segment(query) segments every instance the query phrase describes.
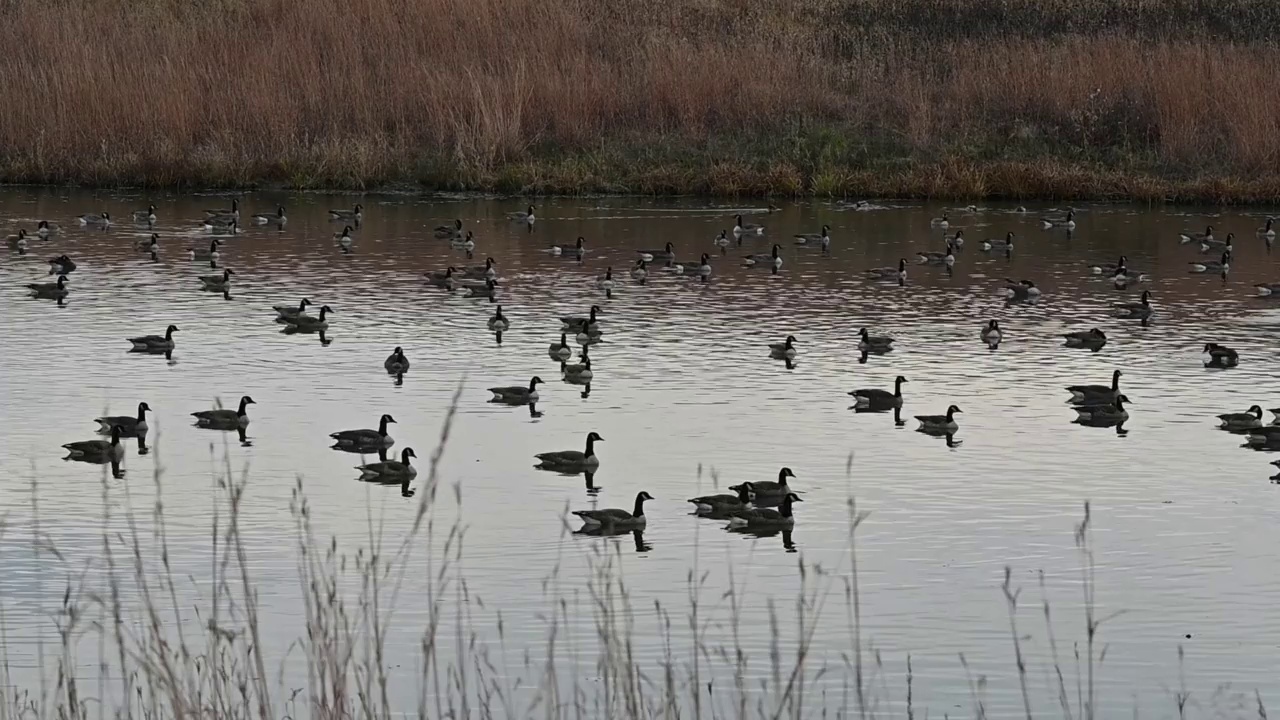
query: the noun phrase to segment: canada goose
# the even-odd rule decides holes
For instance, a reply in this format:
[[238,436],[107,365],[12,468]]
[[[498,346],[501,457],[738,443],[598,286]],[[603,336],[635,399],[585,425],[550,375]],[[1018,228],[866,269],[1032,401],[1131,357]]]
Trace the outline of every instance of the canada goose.
[[575,340],[581,345],[585,346],[600,342],[602,338],[602,331],[596,326],[585,325],[577,327]]
[[452,289],[456,280],[455,276],[456,268],[450,266],[442,271],[429,271],[422,274],[426,277],[428,283],[434,286],[447,289]]
[[493,394],[491,401],[512,404],[526,404],[535,402],[540,398],[536,386],[544,382],[539,376],[533,376],[527,386],[517,386],[495,387],[487,389]]
[[598,324],[597,315],[603,311],[601,307],[593,304],[589,310],[589,314],[587,317],[575,316],[563,316],[560,318],[562,325],[562,329],[573,330],[585,327],[594,330]]
[[953,432],[959,427],[954,418],[954,414],[964,412],[954,405],[950,405],[947,410],[945,415],[930,415],[914,416],[920,423],[919,429],[929,431],[940,431]]
[[508,320],[502,313],[502,305],[497,305],[495,314],[488,319],[487,325],[490,330],[500,332],[507,330],[510,324]]
[[550,254],[554,256],[561,256],[573,259],[579,259],[586,252],[585,247],[585,238],[579,235],[574,246],[564,246],[554,245],[549,248]]
[[99,439],[69,443],[61,446],[69,452],[68,459],[108,460],[117,463],[124,458],[124,449],[120,442],[121,432],[120,427],[113,427],[110,431],[111,439],[108,441]]
[[1276,233],[1273,227],[1273,218],[1269,217],[1266,220],[1265,225],[1257,229],[1256,233],[1258,236],[1270,239],[1275,237]]
[[288,320],[306,313],[306,308],[313,303],[307,298],[303,298],[297,306],[281,305],[273,306],[273,310],[277,313],[277,320]]
[[1245,413],[1230,413],[1217,415],[1222,428],[1238,430],[1243,429],[1254,429],[1262,426],[1262,418],[1263,412],[1261,407],[1257,405],[1253,405]]
[[328,213],[330,220],[337,221],[351,221],[360,222],[363,217],[363,206],[357,203],[352,210],[334,209],[330,209]]
[[1103,401],[1072,407],[1077,412],[1079,421],[1096,423],[1105,422],[1122,422],[1130,416],[1123,405],[1130,402],[1126,395],[1119,394],[1109,401],[1101,399]]
[[[755,498],[772,498],[777,499],[789,494],[791,490],[787,482],[788,478],[795,478],[793,471],[788,467],[784,467],[779,470],[777,481],[766,481],[752,482],[750,486],[751,496]],[[729,490],[740,492],[745,483],[741,485],[729,486]]]
[[954,264],[954,246],[951,240],[947,239],[945,245],[945,250],[941,252],[935,251],[920,251],[916,253],[919,263],[924,264]]
[[467,291],[467,297],[478,297],[495,298],[497,283],[494,279],[490,278],[485,280],[483,285],[470,285],[466,287]]
[[104,227],[110,226],[111,222],[109,213],[104,211],[99,214],[85,214],[78,217],[79,221],[81,225]]
[[642,283],[647,277],[647,262],[641,258],[630,272],[632,279]]
[[27,234],[25,229],[20,229],[16,235],[9,236],[6,238],[6,242],[9,247],[16,250],[23,251],[28,247]]
[[59,231],[59,226],[46,220],[40,220],[37,226],[36,234],[43,238],[45,238]]
[[361,480],[394,481],[398,482],[413,479],[417,474],[417,470],[410,464],[410,458],[417,457],[412,449],[405,447],[402,452],[400,461],[390,460],[368,464],[356,467],[361,473]]
[[711,275],[712,271],[709,254],[703,253],[697,262],[679,263],[674,266],[676,271],[686,275],[698,276],[704,280]]
[[1119,395],[1119,383],[1122,372],[1118,369],[1113,372],[1111,385],[1081,385],[1069,386],[1065,389],[1072,395],[1072,401],[1082,401],[1087,398],[1108,400]]
[[769,345],[770,355],[776,358],[781,358],[792,359],[797,355],[794,346],[796,339],[793,335],[788,335],[783,343],[775,343]]
[[1221,256],[1220,261],[1202,261],[1189,263],[1192,273],[1220,272],[1226,274],[1230,268],[1230,252],[1224,252]]
[[196,426],[203,428],[232,428],[236,427],[245,428],[250,422],[247,412],[247,405],[256,403],[250,396],[244,395],[240,400],[237,410],[232,410],[223,408],[193,412],[191,415],[196,418]]
[[1258,291],[1258,296],[1280,296],[1280,283],[1261,283],[1253,285]]
[[1140,302],[1136,303],[1126,303],[1118,304],[1113,306],[1113,312],[1117,317],[1132,319],[1146,319],[1150,317],[1154,311],[1150,303],[1151,292],[1146,290],[1142,293]]
[[289,326],[298,331],[321,331],[325,330],[330,326],[326,315],[333,312],[332,308],[327,305],[322,305],[318,315],[314,317],[306,314],[299,314],[290,318],[286,318]]
[[1092,273],[1098,275],[1115,273],[1116,268],[1128,267],[1128,259],[1126,255],[1121,255],[1117,263],[1113,264],[1109,263],[1090,263],[1089,267]]
[[159,252],[158,234],[153,234],[147,239],[139,240],[135,242],[135,248],[140,251],[154,254]]
[[141,336],[127,339],[133,346],[131,350],[137,352],[163,352],[175,348],[172,334],[180,329],[172,324],[167,327],[164,335],[155,335]]
[[157,218],[155,211],[156,209],[154,205],[149,205],[147,209],[141,210],[133,211],[132,216],[135,222],[153,224],[156,222]]
[[549,348],[549,356],[554,360],[566,360],[571,356],[572,352],[571,348],[567,343],[567,334],[563,332],[559,343],[552,343]]
[[1267,447],[1275,450],[1280,444],[1280,425],[1272,425],[1264,426],[1250,429],[1250,433],[1247,441],[1250,446],[1257,447]]
[[230,219],[224,220],[215,218],[213,219],[208,219],[204,222],[202,227],[213,234],[218,235],[232,235],[239,234],[240,228],[237,219]]
[[722,229],[717,237],[713,240],[713,244],[719,247],[726,247],[730,245],[732,241],[728,236],[728,232]]
[[74,271],[77,267],[76,263],[66,255],[62,254],[47,261],[50,267],[49,274],[60,275],[67,275]]
[[980,331],[980,336],[982,340],[990,344],[999,343],[1002,338],[1002,333],[998,325],[998,321],[993,319]]
[[526,210],[507,213],[506,217],[511,221],[532,224],[536,221],[535,214],[535,206],[529,205]]
[[867,270],[866,274],[871,277],[879,279],[888,279],[905,280],[907,273],[906,269],[908,261],[904,258],[899,261],[898,267],[889,267],[875,268]]
[[538,468],[562,471],[579,471],[598,467],[600,462],[594,451],[595,443],[605,440],[593,431],[587,435],[585,452],[571,450],[542,453],[535,455],[539,462]]
[[801,498],[794,493],[788,493],[782,499],[780,509],[766,508],[742,508],[733,513],[729,520],[729,527],[789,527],[794,524],[793,503],[802,502]]
[[878,350],[888,350],[895,340],[891,336],[874,336],[870,335],[867,329],[864,327],[859,329],[859,349]]
[[235,272],[229,268],[225,268],[221,274],[215,275],[200,276],[198,279],[205,289],[214,290],[225,290],[229,288],[231,277]]
[[384,362],[384,367],[387,372],[393,374],[399,374],[408,370],[410,366],[410,362],[405,355],[401,347],[397,346],[394,349],[392,354],[388,356]]
[[750,223],[744,223],[741,214],[735,216],[735,225],[733,229],[734,234],[738,236],[748,234],[762,234],[764,230],[763,226]]
[[562,361],[561,371],[564,377],[580,380],[588,380],[593,378],[593,372],[591,368],[591,361],[588,355],[589,347],[583,347],[580,359],[582,362],[575,364],[566,364]]
[[67,277],[65,274],[58,274],[56,282],[50,283],[30,283],[25,286],[29,289],[34,297],[46,299],[60,299],[64,298],[70,293],[66,287]]
[[780,250],[780,245],[774,244],[769,254],[755,254],[744,256],[744,264],[749,267],[756,266],[770,266],[774,268],[782,267],[783,261],[779,254]]
[[1133,282],[1141,283],[1147,280],[1148,276],[1144,273],[1133,271],[1122,265],[1115,269],[1112,276],[1113,282],[1117,285],[1126,285]]
[[1074,229],[1076,225],[1074,218],[1074,209],[1069,208],[1067,213],[1063,215],[1046,216],[1041,219],[1042,227],[1045,229],[1059,228]]
[[1013,249],[1014,245],[1014,233],[1010,231],[1006,235],[1005,239],[987,239],[982,241],[982,249],[987,251],[994,250],[1004,250],[1009,251]]
[[1208,225],[1204,233],[1197,233],[1188,231],[1180,233],[1179,237],[1181,243],[1185,244],[1193,242],[1205,243],[1214,239],[1213,229],[1213,225]]
[[334,235],[336,243],[344,249],[348,249],[352,247],[354,239],[351,235],[353,228],[351,225],[346,225],[341,232]]
[[462,236],[463,222],[461,219],[456,219],[452,224],[448,224],[436,226],[433,230],[434,237],[441,239],[449,239]]
[[930,226],[945,229],[949,227],[949,219],[948,214],[944,213],[941,217],[930,218]]
[[948,242],[954,249],[959,249],[963,247],[965,243],[964,232],[963,230],[957,230],[955,234],[950,236],[944,235],[944,241]]
[[1233,250],[1234,233],[1228,233],[1226,239],[1221,241],[1215,240],[1205,240],[1200,243],[1201,252],[1207,252],[1214,249],[1222,249],[1229,253]]
[[141,434],[146,434],[148,430],[148,424],[146,420],[146,413],[151,410],[147,402],[139,402],[136,416],[107,416],[96,418],[95,422],[99,423],[99,433],[109,434],[113,428],[118,428],[122,436],[132,437]]
[[1067,346],[1072,347],[1081,347],[1100,346],[1106,343],[1107,339],[1105,334],[1096,327],[1087,331],[1077,331],[1064,334]]
[[824,224],[819,233],[813,233],[797,234],[793,236],[796,238],[796,244],[800,245],[813,244],[820,244],[825,247],[830,244],[830,238],[829,233],[830,229],[829,225]]
[[206,217],[211,219],[228,220],[238,220],[240,216],[238,204],[238,200],[233,197],[229,209],[221,208],[203,210]]
[[628,512],[622,509],[610,508],[606,509],[573,511],[573,515],[580,517],[587,526],[634,527],[644,527],[646,523],[643,507],[643,502],[654,499],[647,493],[642,491],[636,497],[633,512]]
[[278,206],[274,214],[265,213],[261,214],[255,214],[253,217],[254,223],[262,225],[273,223],[280,225],[286,224],[287,220],[285,206]]
[[859,389],[847,393],[855,398],[855,404],[859,407],[880,407],[884,408],[901,407],[903,402],[902,385],[909,381],[904,377],[900,375],[895,379],[895,384],[893,393],[880,388]]
[[668,241],[662,250],[637,250],[640,259],[646,262],[651,262],[656,259],[669,260],[674,258],[674,244]]
[[1236,367],[1239,362],[1239,356],[1237,351],[1231,348],[1213,343],[1206,343],[1202,355],[1203,363],[1205,367]]
[[491,257],[487,257],[485,263],[482,265],[465,267],[461,269],[462,273],[469,278],[475,278],[479,279],[488,278],[495,278],[497,274],[496,267],[496,261]]
[[476,245],[474,240],[472,231],[467,231],[465,237],[450,239],[451,248],[463,250],[469,252],[475,249]]
[[379,421],[379,429],[375,431],[370,429],[348,430],[331,433],[329,437],[335,441],[334,447],[343,449],[358,448],[380,448],[391,447],[394,443],[394,439],[387,434],[387,424],[396,423],[394,418],[388,414],[383,414]]
[[604,275],[597,278],[596,283],[597,289],[608,291],[614,289],[615,285],[612,274],[612,267],[609,266]]
[[192,248],[188,248],[188,255],[191,260],[196,261],[216,261],[221,256],[218,247],[222,241],[215,238],[211,240],[207,250]]
[[1006,297],[1015,300],[1030,300],[1040,297],[1042,293],[1041,289],[1037,287],[1033,281],[1025,280],[1020,280],[1016,281],[1005,277],[1005,288],[1004,293]]
[[717,494],[690,498],[688,502],[694,504],[698,513],[708,513],[743,508],[750,504],[750,493],[753,487],[753,483],[745,482],[738,486],[737,494]]

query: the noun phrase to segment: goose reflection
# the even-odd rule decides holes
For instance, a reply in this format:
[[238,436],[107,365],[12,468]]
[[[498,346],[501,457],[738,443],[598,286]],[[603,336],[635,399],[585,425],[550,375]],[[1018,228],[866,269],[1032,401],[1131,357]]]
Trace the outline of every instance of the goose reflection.
[[393,383],[395,387],[399,387],[403,386],[404,378],[404,372],[397,372],[392,375],[393,379]]
[[577,530],[573,531],[575,535],[609,538],[631,535],[634,541],[634,545],[636,553],[643,553],[652,550],[652,545],[645,541],[643,531],[638,529],[629,529],[619,528],[606,524],[604,525],[587,525]]
[[150,449],[146,442],[146,432],[136,435],[137,449],[137,454],[141,456],[149,455]]
[[494,334],[495,341],[498,346],[502,345],[503,339],[503,331],[499,330],[495,330],[493,334]]
[[725,528],[726,532],[754,539],[766,539],[781,536],[782,546],[785,552],[792,553],[798,552],[793,540],[793,530],[776,527],[775,528],[748,526],[730,526]]

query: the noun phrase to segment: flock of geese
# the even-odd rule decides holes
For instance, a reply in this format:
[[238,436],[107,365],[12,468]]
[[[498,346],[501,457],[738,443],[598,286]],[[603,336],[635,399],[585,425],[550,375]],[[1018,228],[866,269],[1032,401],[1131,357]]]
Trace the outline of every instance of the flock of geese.
[[[784,466],[774,481],[752,481],[728,488],[733,492],[689,498],[697,514],[727,521],[730,527],[766,531],[791,528],[794,523],[793,505],[803,501],[787,482],[796,475]],[[414,449],[405,447],[396,459],[389,459],[391,414],[383,414],[376,428],[332,432],[333,449],[360,454],[378,453],[379,461],[357,466],[362,480],[400,485],[405,496],[416,474]],[[560,339],[547,349],[565,381],[589,386],[593,374],[589,349],[602,340],[601,306],[592,305],[586,315],[560,317]],[[146,439],[150,406],[141,401],[135,415],[96,417],[101,438],[65,444],[68,459],[111,465],[117,476],[124,456],[122,438]],[[1109,384],[1081,384],[1065,388],[1081,424],[1122,429],[1130,399],[1120,388],[1121,370],[1114,371]],[[713,273],[712,253],[702,252],[685,261],[670,241],[660,249],[638,249],[625,275],[641,285],[655,269],[707,283]],[[483,264],[452,266],[423,273],[426,285],[496,302],[499,290],[498,262],[489,256]],[[215,270],[225,238],[240,234],[242,214],[237,199],[229,207],[207,210],[198,224],[212,236],[186,249],[191,260],[208,262]],[[574,511],[583,522],[582,533],[609,534],[635,531],[646,526],[644,503],[653,497],[641,490],[631,507]],[[1248,446],[1280,451],[1280,408],[1271,409],[1275,421],[1264,423],[1262,407],[1255,405],[1247,411],[1219,415],[1222,429],[1248,435]],[[605,438],[589,431],[583,448],[536,454],[537,468],[565,474],[587,474],[588,482],[601,463],[595,447]],[[1204,232],[1183,232],[1178,239],[1218,258],[1190,260],[1190,272],[1229,273],[1235,238],[1234,232],[1219,239],[1210,225]],[[288,332],[324,333],[335,310],[303,298],[299,302],[272,306],[278,320]],[[967,239],[962,228],[950,233],[951,219],[946,213],[929,224],[942,233],[942,249],[917,252],[916,263],[952,271]],[[849,391],[859,412],[893,412],[899,425],[906,377],[897,376],[893,388],[866,388]],[[246,394],[235,409],[219,408],[192,413],[196,427],[244,433],[254,400]],[[47,261],[55,281],[27,284],[33,297],[63,301],[69,294],[68,278],[78,267],[72,258],[63,253]],[[740,214],[711,241],[725,257],[729,247],[765,236],[765,228]],[[329,219],[343,228],[333,236],[340,252],[352,253],[355,232],[365,219],[365,209],[358,203],[353,208],[328,210]],[[1149,277],[1120,256],[1115,263],[1089,262],[1087,269],[1121,287],[1145,283]],[[526,383],[488,388],[494,403],[535,406],[543,380],[536,375]],[[944,437],[952,445],[962,410],[953,403],[939,414],[914,416],[921,432]],[[129,337],[130,352],[172,355],[180,328],[169,324],[162,333]],[[461,218],[433,228],[433,236],[472,258],[476,240]],[[30,234],[24,228],[6,239],[10,250],[24,255],[34,242],[54,240],[61,231],[55,223],[42,219]],[[1147,322],[1155,313],[1150,291],[1143,291],[1138,302],[1113,304],[1113,317]],[[1004,293],[1011,303],[1036,303],[1042,292],[1031,279],[1004,279]],[[768,252],[742,255],[741,265],[779,272],[784,263],[780,243],[772,243]],[[1241,361],[1235,349],[1206,342],[1203,357],[1205,367],[1231,368]],[[1065,346],[1098,351],[1108,342],[1105,332],[1095,328],[1065,334]],[[862,355],[891,353],[895,339],[861,328],[857,346]],[[829,253],[832,241],[829,224],[815,232],[793,235],[793,244]],[[869,280],[904,284],[910,263],[902,257],[896,266],[866,269]],[[978,241],[980,251],[1013,254],[1018,238],[1012,232]],[[584,237],[548,248],[550,255],[582,262],[586,253]],[[234,281],[235,271],[226,268],[198,279],[204,289],[226,292]],[[798,354],[797,337],[791,335],[767,348],[770,357],[790,363]],[[1040,219],[1044,231],[1074,230],[1075,209]],[[383,361],[385,370],[399,379],[412,365],[400,346]],[[288,220],[284,206],[246,217],[254,224],[283,226]],[[978,338],[994,350],[1005,336],[994,318],[978,330]],[[78,216],[78,225],[106,230],[115,222],[107,211]],[[158,219],[155,205],[130,213],[132,226],[154,229]],[[594,284],[608,298],[619,281],[610,265]],[[506,217],[533,230],[536,208],[531,205]],[[487,328],[499,334],[510,326],[498,304]],[[139,252],[160,253],[158,233],[134,244]],[[1270,247],[1276,235],[1271,218],[1255,234]],[[1260,295],[1280,294],[1280,284],[1256,286]],[[570,337],[580,347],[577,362],[570,363],[573,353]]]

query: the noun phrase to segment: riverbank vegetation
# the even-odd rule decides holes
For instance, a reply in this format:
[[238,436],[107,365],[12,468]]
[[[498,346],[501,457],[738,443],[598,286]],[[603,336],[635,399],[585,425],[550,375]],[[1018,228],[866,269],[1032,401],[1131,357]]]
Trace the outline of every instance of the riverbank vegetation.
[[8,0],[0,5],[0,83],[12,103],[0,117],[0,181],[179,187],[278,185],[300,188],[371,188],[408,183],[434,189],[537,193],[698,193],[726,195],[1072,198],[1280,202],[1280,56],[1275,51],[1280,8],[1267,0],[1169,0],[803,0],[789,4],[764,0],[342,0],[144,0]]

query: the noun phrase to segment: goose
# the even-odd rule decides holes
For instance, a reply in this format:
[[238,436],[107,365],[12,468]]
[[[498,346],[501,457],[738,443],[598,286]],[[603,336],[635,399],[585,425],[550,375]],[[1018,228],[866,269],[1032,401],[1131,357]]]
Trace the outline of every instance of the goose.
[[422,274],[426,277],[428,283],[434,286],[451,290],[454,285],[456,268],[451,265],[442,271],[429,271]]
[[858,345],[859,349],[876,350],[886,350],[891,349],[894,339],[888,336],[871,336],[864,326],[859,332],[860,341]]
[[796,355],[796,351],[794,345],[796,338],[792,335],[788,335],[783,343],[778,343],[770,344],[769,348],[771,356],[778,358],[794,359]]
[[225,220],[234,219],[239,220],[240,214],[237,199],[233,198],[231,201],[230,208],[208,209],[204,210],[204,214],[208,218]]
[[1072,401],[1081,401],[1087,398],[1100,399],[1110,399],[1120,394],[1119,383],[1122,371],[1118,369],[1113,372],[1111,385],[1078,385],[1065,387],[1072,396]]
[[1273,424],[1280,424],[1280,408],[1274,408],[1269,410],[1274,416],[1272,420]]
[[641,258],[630,272],[632,279],[642,283],[647,277],[647,262]]
[[584,347],[581,356],[581,363],[573,364],[565,364],[563,360],[561,370],[564,377],[580,380],[589,380],[593,378],[593,372],[591,368],[591,361],[588,355],[588,347]]
[[135,222],[153,224],[157,221],[156,210],[155,206],[153,204],[148,206],[148,209],[133,211],[132,216]]
[[792,511],[793,503],[803,501],[794,493],[789,493],[782,497],[780,509],[766,508],[742,508],[736,511],[729,519],[729,527],[791,527],[794,523],[794,517]]
[[510,324],[508,320],[502,313],[502,305],[497,305],[495,314],[488,319],[487,325],[490,330],[500,332],[507,330]]
[[231,277],[235,272],[229,268],[225,268],[221,274],[215,275],[200,276],[198,279],[205,289],[216,290],[224,290],[229,288]]
[[81,215],[78,219],[81,225],[103,227],[110,227],[111,221],[109,213],[104,211],[99,214],[87,214]]
[[1014,233],[1010,231],[1006,235],[1005,239],[987,239],[982,241],[982,249],[987,251],[994,250],[1002,250],[1011,251],[1014,246]]
[[593,431],[587,435],[585,452],[571,450],[542,453],[534,455],[539,461],[538,468],[564,471],[578,471],[597,468],[600,463],[594,448],[596,442],[605,440]]
[[549,356],[554,360],[558,360],[562,361],[566,360],[571,356],[572,352],[571,348],[567,343],[567,334],[563,332],[559,343],[552,343],[549,348]]
[[1100,346],[1106,343],[1107,339],[1103,331],[1093,328],[1087,331],[1077,331],[1064,334],[1067,346],[1075,347]]
[[73,459],[106,460],[117,463],[124,458],[124,447],[120,444],[121,432],[120,427],[113,427],[110,431],[111,438],[109,441],[99,439],[68,443],[61,446],[69,452],[68,458]]
[[849,395],[853,396],[858,407],[901,407],[903,402],[902,385],[909,381],[904,377],[900,375],[895,379],[895,384],[893,392],[877,388],[850,390]]
[[48,299],[60,299],[64,298],[70,293],[66,287],[67,277],[65,274],[58,274],[56,282],[50,283],[30,283],[25,285],[34,297]]
[[1017,281],[1007,278],[1005,280],[1006,285],[1004,293],[1006,297],[1015,300],[1027,300],[1039,297],[1042,293],[1041,289],[1036,286],[1033,281],[1025,280]]
[[830,235],[829,237],[830,225],[824,224],[819,233],[815,233],[797,234],[793,236],[796,238],[796,244],[801,245],[812,244],[816,243],[826,247],[830,245]]
[[441,239],[450,239],[462,236],[463,222],[461,219],[455,219],[453,223],[436,226],[433,230],[434,237]]
[[497,283],[494,279],[490,278],[485,280],[483,285],[471,285],[467,286],[467,297],[484,297],[492,299],[496,296],[496,291]]
[[524,223],[532,225],[535,221],[535,206],[529,205],[526,210],[507,213],[506,217],[511,221]]
[[263,225],[273,223],[280,225],[286,224],[287,220],[286,209],[283,205],[279,206],[274,214],[266,213],[257,214],[253,215],[253,220],[255,224]]
[[378,430],[365,429],[340,431],[332,433],[328,436],[335,441],[334,447],[341,448],[382,448],[391,447],[394,443],[394,439],[387,434],[387,424],[396,423],[395,419],[388,414],[384,414],[380,417]]
[[297,306],[281,305],[273,306],[273,310],[277,313],[279,319],[287,320],[305,314],[308,306],[313,305],[309,299],[304,297]]
[[920,264],[935,264],[954,265],[954,247],[952,242],[948,239],[945,246],[945,251],[941,252],[931,251],[918,251],[916,255]]
[[609,526],[614,528],[625,527],[633,527],[638,528],[645,527],[646,523],[643,507],[644,502],[653,499],[648,493],[641,491],[636,497],[633,512],[628,512],[622,509],[610,508],[606,509],[573,511],[573,514],[582,519],[586,526]]
[[735,215],[735,225],[733,229],[735,236],[739,236],[749,234],[754,234],[759,235],[763,233],[765,227],[750,223],[744,223],[742,215]]
[[674,244],[668,241],[662,250],[636,250],[641,260],[647,262],[651,262],[656,259],[669,260],[674,258]]
[[1220,427],[1233,430],[1250,429],[1258,428],[1262,426],[1262,418],[1263,412],[1261,407],[1257,405],[1253,405],[1246,412],[1240,413],[1230,413],[1216,415],[1220,421]]
[[46,220],[40,220],[37,226],[36,234],[43,238],[45,238],[59,231],[59,226]]
[[728,231],[722,229],[717,237],[713,240],[713,244],[719,247],[728,247],[732,242],[728,236]]
[[417,458],[415,452],[410,448],[403,448],[400,461],[390,460],[362,465],[355,468],[361,472],[361,480],[391,481],[400,482],[413,479],[417,474],[417,470],[410,464],[410,458]]
[[202,227],[206,230],[216,235],[232,235],[239,234],[240,230],[237,219],[230,219],[224,220],[214,218],[205,221]]
[[612,274],[612,268],[610,265],[606,271],[605,275],[598,277],[596,281],[596,288],[599,289],[609,291],[615,288],[615,283]]
[[1203,363],[1205,367],[1234,367],[1238,365],[1239,361],[1239,356],[1237,351],[1231,348],[1213,343],[1206,343],[1202,355]]
[[1221,241],[1211,239],[1202,241],[1200,247],[1202,252],[1207,252],[1214,249],[1222,249],[1229,253],[1233,250],[1234,233],[1228,233],[1226,239]]
[[949,216],[945,212],[942,216],[933,218],[930,221],[930,226],[945,229],[949,227]]
[[1128,263],[1128,259],[1126,255],[1121,255],[1116,264],[1106,263],[1100,263],[1090,264],[1089,267],[1092,273],[1097,275],[1114,273],[1117,268],[1127,267]]
[[397,346],[384,362],[384,367],[388,373],[399,374],[408,370],[410,366],[410,362],[405,355],[401,347]]
[[603,311],[599,306],[593,304],[590,308],[588,317],[572,316],[564,316],[560,318],[562,325],[562,329],[573,330],[585,327],[594,330],[598,324],[597,315]]
[[462,274],[469,278],[495,278],[497,274],[496,267],[496,260],[491,257],[487,257],[483,265],[465,267],[461,269]]
[[580,326],[577,330],[575,339],[579,344],[584,346],[600,342],[602,334],[598,327],[588,326]]
[[709,254],[703,253],[698,261],[686,263],[680,263],[675,266],[676,271],[686,275],[695,275],[700,277],[704,280],[711,275],[712,271]]
[[953,432],[959,427],[954,418],[954,414],[964,412],[954,405],[950,405],[944,415],[924,415],[915,417],[920,423],[919,430]]
[[1042,227],[1045,229],[1059,228],[1074,229],[1076,225],[1074,218],[1074,209],[1069,208],[1065,215],[1057,216],[1046,216],[1041,219]]
[[998,325],[998,321],[993,319],[980,331],[980,336],[982,340],[988,343],[997,343],[1001,341],[1002,337],[1002,333]]
[[474,240],[472,231],[467,231],[465,237],[452,239],[450,242],[451,247],[469,252],[475,249],[476,245]]
[[247,412],[247,406],[256,403],[250,396],[246,395],[241,398],[237,409],[233,410],[222,408],[199,411],[190,414],[196,419],[196,426],[204,428],[246,427],[250,422]]
[[218,247],[222,242],[216,238],[211,240],[207,250],[192,248],[188,248],[188,255],[191,260],[196,261],[215,261],[221,256]]
[[1126,303],[1118,304],[1113,306],[1113,313],[1117,316],[1122,318],[1137,319],[1146,319],[1150,317],[1154,311],[1150,303],[1151,294],[1149,290],[1144,290],[1139,303]]
[[351,221],[360,222],[363,217],[363,206],[357,202],[352,210],[336,209],[329,209],[328,214],[331,221]]
[[330,326],[326,315],[333,312],[332,308],[327,305],[322,305],[318,315],[314,317],[306,314],[300,314],[287,319],[288,325],[298,331],[321,331],[325,330]]
[[1112,278],[1114,284],[1119,285],[1125,285],[1132,282],[1142,283],[1147,280],[1148,276],[1144,273],[1133,271],[1122,265],[1115,269]]
[[1183,244],[1194,242],[1205,243],[1214,240],[1213,225],[1208,225],[1204,233],[1198,233],[1186,231],[1179,234],[1180,242]]
[[512,404],[526,404],[535,402],[540,398],[536,386],[544,382],[539,376],[533,376],[527,386],[517,386],[495,387],[487,389],[493,394],[491,401]]
[[[781,498],[790,493],[791,490],[787,482],[788,478],[795,478],[793,471],[788,467],[784,467],[779,470],[777,481],[763,481],[750,483],[751,497],[756,498]],[[740,485],[729,486],[729,490],[740,492],[747,482]]]
[[1280,283],[1260,283],[1253,286],[1258,290],[1258,296],[1271,296],[1273,295],[1280,296]]
[[9,236],[5,239],[9,247],[16,250],[22,251],[26,249],[28,245],[26,229],[20,229],[16,235]]
[[353,244],[354,239],[351,235],[353,228],[351,225],[346,225],[341,232],[334,235],[337,244],[345,249],[349,249]]
[[576,244],[572,246],[562,246],[554,245],[549,248],[550,254],[554,256],[560,256],[574,259],[578,259],[585,254],[585,241],[584,237],[580,236],[576,239]]
[[950,244],[953,248],[958,249],[963,248],[965,241],[963,230],[957,230],[956,234],[949,236],[944,236],[944,240]]
[[690,498],[688,502],[694,504],[698,513],[707,513],[745,508],[750,502],[750,494],[754,485],[749,482],[743,482],[738,488],[736,494],[717,494]]
[[123,436],[135,436],[148,433],[148,424],[146,420],[146,413],[151,410],[147,402],[139,402],[136,416],[105,416],[96,418],[95,422],[99,423],[99,433],[109,434],[113,428],[117,428]]
[[57,275],[66,275],[74,271],[77,266],[75,262],[64,253],[47,261],[50,267],[49,273]]
[[780,245],[774,244],[769,254],[755,254],[744,256],[744,264],[749,267],[758,266],[770,266],[774,268],[781,268],[783,261],[779,254],[780,250]]
[[906,267],[908,261],[904,258],[899,261],[898,267],[886,267],[869,269],[865,273],[870,277],[880,279],[888,279],[905,280],[907,274]]
[[171,324],[167,327],[164,335],[151,335],[128,338],[129,342],[133,344],[132,351],[153,352],[162,352],[174,349],[173,333],[179,331],[179,328]]
[[1273,218],[1269,217],[1266,220],[1265,225],[1257,229],[1256,233],[1258,236],[1270,239],[1275,237],[1276,233],[1273,227]]
[[153,233],[150,238],[136,241],[134,246],[137,250],[154,254],[159,252],[159,242],[158,244],[159,235]]
[[1220,261],[1201,261],[1189,263],[1192,273],[1220,272],[1224,274],[1228,272],[1230,268],[1230,252],[1224,252],[1221,256]]
[[1110,401],[1100,398],[1101,402],[1072,407],[1078,414],[1077,420],[1084,422],[1100,423],[1105,422],[1122,422],[1130,416],[1123,406],[1131,401],[1124,394],[1118,394]]

